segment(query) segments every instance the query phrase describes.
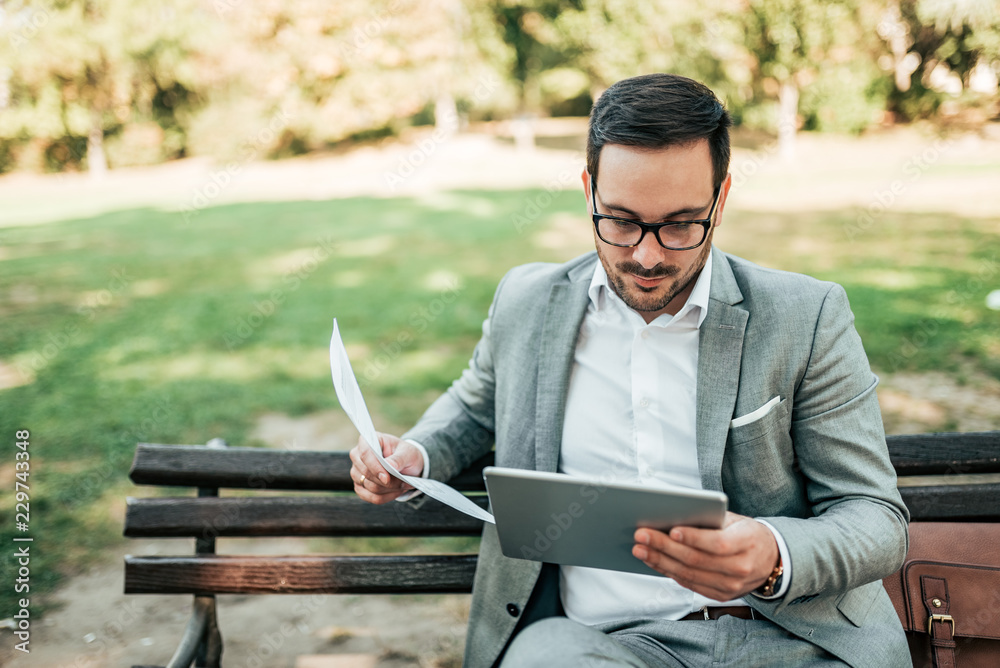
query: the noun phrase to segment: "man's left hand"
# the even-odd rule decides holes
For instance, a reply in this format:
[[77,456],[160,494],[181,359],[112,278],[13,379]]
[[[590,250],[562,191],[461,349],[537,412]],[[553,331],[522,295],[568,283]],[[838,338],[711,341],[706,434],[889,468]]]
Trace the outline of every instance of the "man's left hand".
[[763,585],[777,563],[779,552],[773,533],[764,525],[749,517],[727,512],[723,528],[718,530],[689,527],[674,527],[668,534],[649,528],[636,529],[632,554],[655,570],[673,579],[683,586],[697,593],[718,601],[727,601],[741,597]]

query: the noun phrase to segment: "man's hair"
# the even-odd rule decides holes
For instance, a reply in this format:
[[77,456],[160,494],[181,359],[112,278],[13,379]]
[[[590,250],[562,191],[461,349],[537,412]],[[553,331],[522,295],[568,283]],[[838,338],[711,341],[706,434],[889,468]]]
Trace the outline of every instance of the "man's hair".
[[657,73],[624,79],[611,86],[598,99],[591,110],[587,146],[587,168],[596,180],[600,153],[605,144],[614,144],[653,149],[689,144],[703,138],[708,140],[713,167],[713,187],[719,187],[729,170],[730,154],[729,128],[732,124],[730,116],[720,101],[708,87],[692,79],[672,74]]

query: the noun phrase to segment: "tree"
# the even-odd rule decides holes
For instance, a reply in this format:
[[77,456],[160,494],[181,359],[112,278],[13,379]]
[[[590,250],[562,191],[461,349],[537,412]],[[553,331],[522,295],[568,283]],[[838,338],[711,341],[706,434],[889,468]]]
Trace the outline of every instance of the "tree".
[[[486,104],[504,92],[500,77],[471,36],[482,32],[482,18],[457,0],[343,0],[334,4],[317,0],[283,3],[260,0],[212,0],[227,33],[225,39],[205,56],[221,79],[213,88],[212,102],[191,120],[193,151],[218,155],[261,155],[317,149],[354,137],[373,137],[391,133],[419,115],[431,121],[435,105],[441,105],[440,116],[454,119],[453,105]],[[259,142],[254,139],[280,115],[284,119],[275,138]]]
[[890,0],[883,22],[879,24],[879,33],[890,48],[895,66],[894,94],[890,100],[890,108],[909,119],[932,115],[943,97],[932,85],[932,75],[938,68],[956,78],[961,89],[969,89],[971,75],[979,65],[990,67],[1000,56],[1000,8],[994,0]]
[[165,100],[183,98],[189,67],[192,36],[198,32],[198,7],[187,0],[135,3],[124,0],[73,0],[61,3],[49,2],[14,2],[4,5],[4,18],[0,28],[0,58],[9,65],[9,105],[0,112],[0,136],[9,140],[30,140],[47,151],[49,160],[61,164],[86,161],[88,170],[99,177],[107,168],[104,137],[139,119],[152,120]]
[[777,124],[779,152],[786,160],[794,156],[801,89],[817,78],[823,68],[843,63],[855,57],[856,44],[860,39],[856,8],[850,1],[831,2],[824,0],[750,0],[748,10],[741,14],[745,35],[745,45],[755,58],[757,74],[764,90],[778,98]]

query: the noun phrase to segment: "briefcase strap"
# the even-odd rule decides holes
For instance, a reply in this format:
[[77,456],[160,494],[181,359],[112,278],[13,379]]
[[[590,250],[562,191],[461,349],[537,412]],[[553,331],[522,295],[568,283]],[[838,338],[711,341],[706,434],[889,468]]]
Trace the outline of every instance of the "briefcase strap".
[[931,637],[931,643],[933,658],[933,664],[935,668],[956,668],[955,648],[956,644],[954,639],[955,625],[953,617],[949,614],[950,606],[947,583],[945,579],[925,575],[920,577],[923,601],[928,613],[928,632]]

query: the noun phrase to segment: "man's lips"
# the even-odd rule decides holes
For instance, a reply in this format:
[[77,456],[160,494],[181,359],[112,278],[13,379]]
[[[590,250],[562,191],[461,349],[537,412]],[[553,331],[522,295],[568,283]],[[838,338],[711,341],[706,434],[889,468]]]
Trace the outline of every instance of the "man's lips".
[[647,288],[652,288],[657,286],[668,276],[661,276],[653,278],[644,278],[631,273],[630,275],[639,286]]

